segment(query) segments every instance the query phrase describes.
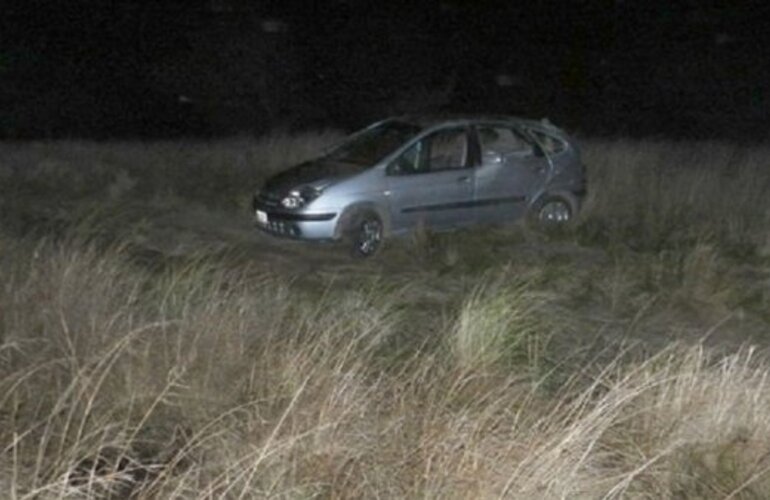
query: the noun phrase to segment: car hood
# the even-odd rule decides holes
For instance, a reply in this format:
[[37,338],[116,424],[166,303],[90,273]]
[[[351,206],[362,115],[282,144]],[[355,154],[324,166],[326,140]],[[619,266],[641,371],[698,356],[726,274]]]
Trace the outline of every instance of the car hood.
[[321,159],[302,163],[275,175],[267,180],[264,185],[264,190],[274,193],[285,193],[295,188],[306,185],[312,185],[318,187],[323,187],[336,181],[361,172],[369,167],[356,164],[337,162]]

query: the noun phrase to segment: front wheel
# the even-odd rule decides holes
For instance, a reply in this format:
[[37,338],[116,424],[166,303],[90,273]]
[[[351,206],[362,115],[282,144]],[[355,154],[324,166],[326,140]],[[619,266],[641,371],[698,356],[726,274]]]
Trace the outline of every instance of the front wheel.
[[376,213],[367,211],[359,214],[354,217],[347,233],[347,238],[351,255],[355,258],[368,258],[377,254],[382,247],[384,236],[384,226],[382,220]]

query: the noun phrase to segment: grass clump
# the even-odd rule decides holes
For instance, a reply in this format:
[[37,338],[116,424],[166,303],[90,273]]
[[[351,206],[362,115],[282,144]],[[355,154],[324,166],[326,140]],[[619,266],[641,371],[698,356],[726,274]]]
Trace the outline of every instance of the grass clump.
[[546,322],[547,304],[542,292],[538,293],[531,284],[521,278],[508,279],[510,275],[503,271],[503,276],[496,279],[485,278],[472,290],[460,309],[459,315],[450,336],[451,350],[455,361],[460,368],[470,370],[488,370],[500,365],[509,366],[535,364],[538,352],[545,342],[549,329]]

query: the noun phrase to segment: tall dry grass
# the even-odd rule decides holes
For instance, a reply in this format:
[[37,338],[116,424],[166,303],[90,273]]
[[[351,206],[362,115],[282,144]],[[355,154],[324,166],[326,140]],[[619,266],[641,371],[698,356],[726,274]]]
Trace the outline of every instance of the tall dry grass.
[[770,206],[766,194],[770,188],[770,177],[767,167],[770,150],[767,146],[750,146],[713,141],[680,142],[643,140],[585,140],[584,156],[589,172],[589,196],[586,209],[586,221],[600,241],[629,243],[639,248],[656,250],[703,240],[719,243],[735,250],[751,252],[757,250],[765,256],[770,252]]
[[[93,228],[146,216],[148,208],[190,203],[236,211],[261,177],[317,151],[336,135],[242,139],[209,143],[94,144],[62,142],[0,145],[0,489],[8,498],[417,498],[769,498],[770,400],[767,357],[761,348],[713,349],[702,342],[624,348],[608,339],[623,329],[644,340],[654,328],[680,331],[673,312],[707,316],[701,332],[713,344],[714,319],[766,314],[770,293],[766,285],[768,218],[766,148],[704,143],[585,140],[590,192],[580,226],[566,237],[567,253],[548,253],[566,242],[535,239],[534,256],[517,250],[518,243],[530,243],[528,234],[474,233],[455,241],[437,237],[440,256],[430,247],[423,262],[370,279],[289,280],[277,270],[222,256],[195,255],[143,265],[124,241],[93,238]],[[576,258],[577,244],[601,255],[597,263]],[[740,322],[720,322],[720,335],[746,326]],[[55,236],[44,232],[61,224]]]
[[90,227],[96,221],[105,221],[108,225],[118,228],[136,222],[144,217],[180,206],[202,206],[208,209],[246,210],[256,187],[270,174],[316,155],[342,138],[339,132],[327,131],[302,134],[275,133],[260,140],[245,137],[214,141],[194,141],[120,142],[103,143],[80,141],[48,141],[23,143],[0,143],[0,217],[7,230],[21,234],[59,230],[88,218]]
[[406,291],[375,287],[314,295],[274,278],[206,259],[152,273],[137,268],[119,246],[102,251],[84,242],[49,243],[3,239],[0,347],[0,484],[10,498],[103,498],[109,494],[145,498],[284,498],[288,497],[579,498],[764,498],[769,492],[770,398],[766,360],[751,349],[717,357],[702,346],[673,345],[650,357],[584,365],[556,386],[548,383],[549,373],[534,369],[544,351],[529,349],[533,336],[547,336],[549,325],[541,315],[553,298],[535,293],[525,280],[507,290],[498,276],[470,293],[447,325],[446,343],[393,358],[393,340],[412,319],[400,307]]

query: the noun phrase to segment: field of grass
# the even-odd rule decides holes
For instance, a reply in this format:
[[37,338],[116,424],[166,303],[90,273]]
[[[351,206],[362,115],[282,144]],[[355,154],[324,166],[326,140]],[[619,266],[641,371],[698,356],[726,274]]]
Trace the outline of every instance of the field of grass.
[[337,248],[275,241],[250,231],[248,207],[251,188],[271,173],[311,155],[340,137],[326,133],[211,142],[123,143],[44,142],[0,144],[0,489],[9,498],[605,498],[758,499],[770,497],[770,198],[770,146],[583,139],[591,190],[578,226],[563,234],[545,236],[516,225],[443,234],[422,233],[389,244],[375,262],[350,262]]

